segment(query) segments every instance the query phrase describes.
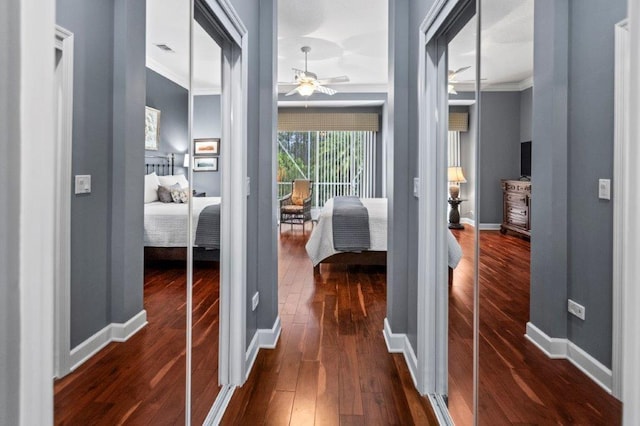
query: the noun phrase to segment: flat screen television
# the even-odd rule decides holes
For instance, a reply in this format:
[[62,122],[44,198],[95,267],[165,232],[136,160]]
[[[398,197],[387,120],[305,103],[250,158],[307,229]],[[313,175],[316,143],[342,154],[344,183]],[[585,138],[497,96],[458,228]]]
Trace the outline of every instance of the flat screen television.
[[521,163],[520,172],[521,176],[526,177],[531,177],[531,141],[521,142]]

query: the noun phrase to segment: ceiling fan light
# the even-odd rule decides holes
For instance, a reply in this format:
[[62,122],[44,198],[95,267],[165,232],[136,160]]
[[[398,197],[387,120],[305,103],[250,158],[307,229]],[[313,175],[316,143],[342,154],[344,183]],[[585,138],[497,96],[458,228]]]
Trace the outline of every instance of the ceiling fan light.
[[307,97],[313,94],[315,88],[313,84],[306,82],[302,82],[298,88],[298,90],[299,94],[304,97]]

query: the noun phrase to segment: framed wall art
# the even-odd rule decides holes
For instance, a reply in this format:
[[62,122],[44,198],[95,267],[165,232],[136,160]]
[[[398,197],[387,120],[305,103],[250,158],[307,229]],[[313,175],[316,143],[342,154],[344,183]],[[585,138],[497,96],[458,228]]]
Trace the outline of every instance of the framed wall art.
[[203,138],[201,139],[194,139],[194,155],[219,155],[220,143],[220,138]]
[[160,110],[159,110],[146,106],[145,109],[145,150],[158,150],[160,132]]

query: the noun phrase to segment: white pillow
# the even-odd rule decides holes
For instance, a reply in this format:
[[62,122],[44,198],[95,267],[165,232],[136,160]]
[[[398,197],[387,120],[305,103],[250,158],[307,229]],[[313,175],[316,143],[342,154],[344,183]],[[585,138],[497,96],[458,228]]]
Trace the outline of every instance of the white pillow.
[[168,187],[172,186],[177,183],[179,184],[181,188],[187,188],[189,185],[187,180],[184,175],[168,175],[166,176],[158,176],[159,181],[159,185]]
[[148,203],[153,202],[159,200],[157,192],[158,187],[160,184],[157,176],[155,172],[152,173],[145,176],[144,199],[144,203]]

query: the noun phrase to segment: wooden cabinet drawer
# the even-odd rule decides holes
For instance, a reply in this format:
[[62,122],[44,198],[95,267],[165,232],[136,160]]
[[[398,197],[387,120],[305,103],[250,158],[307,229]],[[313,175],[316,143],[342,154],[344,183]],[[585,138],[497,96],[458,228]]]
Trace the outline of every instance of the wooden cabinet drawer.
[[504,195],[505,201],[506,201],[512,204],[525,205],[527,204],[527,199],[526,195],[519,193],[505,193]]
[[505,212],[507,215],[516,214],[524,217],[528,216],[528,208],[526,205],[522,205],[518,203],[514,203],[508,202],[505,205]]
[[531,192],[531,182],[507,181],[502,181],[502,190],[509,192]]
[[526,229],[528,225],[528,222],[526,217],[513,214],[515,215],[512,215],[508,216],[506,221],[508,224]]

